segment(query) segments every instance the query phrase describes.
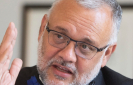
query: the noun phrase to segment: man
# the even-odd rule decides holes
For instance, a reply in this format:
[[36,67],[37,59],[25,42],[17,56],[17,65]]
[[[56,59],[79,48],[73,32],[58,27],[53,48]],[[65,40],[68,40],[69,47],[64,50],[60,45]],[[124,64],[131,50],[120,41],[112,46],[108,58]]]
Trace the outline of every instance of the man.
[[39,43],[38,48],[38,61],[37,66],[24,68],[20,71],[22,63],[21,59],[15,59],[12,64],[10,70],[8,70],[8,66],[12,55],[13,46],[14,46],[17,34],[17,31],[14,24],[11,22],[4,37],[2,43],[0,47],[0,85],[57,85],[133,85],[132,80],[121,75],[113,71],[105,66],[111,55],[115,51],[117,39],[117,35],[119,28],[121,20],[121,8],[118,3],[114,0],[56,0],[50,9],[49,14],[44,16],[42,20],[38,38]]

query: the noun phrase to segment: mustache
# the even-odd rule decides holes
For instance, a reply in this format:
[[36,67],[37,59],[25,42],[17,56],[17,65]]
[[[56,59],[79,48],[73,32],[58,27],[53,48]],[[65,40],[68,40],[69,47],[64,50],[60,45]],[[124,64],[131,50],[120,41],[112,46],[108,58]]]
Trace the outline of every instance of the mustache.
[[74,72],[75,75],[79,74],[78,73],[76,66],[74,64],[64,60],[61,58],[60,58],[56,59],[58,58],[54,58],[52,59],[48,62],[47,66],[50,67],[54,64],[52,63],[56,63],[66,67],[70,69]]

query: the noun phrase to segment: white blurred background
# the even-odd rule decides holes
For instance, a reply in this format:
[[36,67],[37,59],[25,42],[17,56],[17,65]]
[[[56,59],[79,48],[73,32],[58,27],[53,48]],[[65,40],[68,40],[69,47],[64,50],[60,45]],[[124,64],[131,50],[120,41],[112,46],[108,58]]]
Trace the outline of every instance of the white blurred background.
[[[18,35],[16,44],[14,49],[14,53],[11,61],[15,58],[21,58],[25,60],[24,63],[25,62],[24,66],[32,66],[36,64],[37,58],[37,38],[39,29],[43,15],[47,12],[47,8],[46,10],[41,10],[43,9],[37,10],[31,9],[27,14],[28,17],[27,22],[28,23],[25,29],[26,29],[27,33],[29,33],[25,35],[28,35],[26,39],[26,45],[24,45],[28,48],[25,48],[25,59],[23,58],[24,56],[22,56],[22,45],[24,41],[22,39],[24,35],[22,33],[24,29],[23,26],[23,7],[27,4],[31,5],[34,4],[53,4],[51,3],[55,0],[0,0],[0,42],[2,41],[3,37],[8,26],[8,25],[11,21],[14,22],[18,31]],[[109,62],[108,61],[108,66],[114,70],[130,78],[133,78],[133,8],[131,9],[123,9],[123,19],[119,35],[118,36],[118,45],[116,50],[112,56]],[[121,4],[132,4],[133,6],[133,0],[119,0],[117,1]],[[35,30],[32,30],[33,29]]]

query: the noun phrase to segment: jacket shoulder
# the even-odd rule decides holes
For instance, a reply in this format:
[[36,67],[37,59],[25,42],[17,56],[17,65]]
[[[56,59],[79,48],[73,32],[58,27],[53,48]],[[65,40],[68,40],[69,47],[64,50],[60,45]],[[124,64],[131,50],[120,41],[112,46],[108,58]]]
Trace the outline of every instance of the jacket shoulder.
[[106,66],[101,69],[103,74],[103,75],[106,85],[133,85],[133,80],[122,75],[117,72],[114,71]]
[[32,76],[37,76],[38,77],[39,76],[37,71],[37,67],[35,66],[31,67],[28,67],[22,68],[17,78],[15,85],[27,85],[27,79],[28,81],[31,77]]

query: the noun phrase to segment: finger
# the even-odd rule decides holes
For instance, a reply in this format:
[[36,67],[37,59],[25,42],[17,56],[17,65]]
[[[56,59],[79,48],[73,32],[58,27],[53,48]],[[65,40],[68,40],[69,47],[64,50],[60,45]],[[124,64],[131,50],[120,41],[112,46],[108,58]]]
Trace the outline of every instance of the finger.
[[[8,84],[5,84],[8,81],[9,78],[11,82],[11,80],[10,77],[7,77],[7,74],[9,76],[9,71],[7,70],[9,66],[10,60],[8,60],[2,65],[2,68],[0,68],[0,82],[3,82],[2,85],[3,85],[4,82],[4,85],[8,85]],[[1,84],[0,85],[1,85]]]
[[7,55],[7,59],[6,59],[4,64],[3,65],[3,71],[4,73],[7,69],[8,70],[10,62],[10,60],[13,54],[13,51],[12,50],[8,56]]
[[22,66],[22,60],[20,59],[14,59],[14,60],[11,66],[10,71],[9,71],[12,77],[12,81],[15,83],[17,77]]
[[2,73],[2,68],[0,66],[0,79],[1,81]]
[[5,38],[3,39],[0,50],[1,55],[5,50],[6,48],[7,50],[7,47],[11,44],[13,40],[16,40],[16,35],[17,37],[15,30],[14,29],[16,28],[13,28],[14,26],[13,27],[11,23],[9,27],[7,30],[6,35],[5,33]]
[[6,52],[5,50],[3,54],[0,54],[0,62],[1,64],[5,62],[8,58],[10,53],[12,52],[13,48],[13,46],[11,44],[6,50]]
[[[10,30],[14,30],[15,29],[11,29],[14,28],[15,28],[15,24],[12,22],[10,22],[5,34],[3,40],[4,41],[6,37],[10,32]],[[10,27],[12,26],[12,28]]]
[[15,25],[12,23],[10,23],[5,35],[0,48],[0,53],[2,54],[7,48],[11,43],[14,39],[15,41],[17,34],[16,36]]
[[12,50],[7,58],[8,59],[10,60],[13,54],[13,52]]
[[[8,55],[8,59],[12,59],[11,58],[13,54],[13,49]],[[11,43],[12,47],[14,47],[16,40],[14,39]],[[16,34],[17,36],[17,29],[15,29]]]
[[[0,85],[10,85],[11,79],[11,77],[9,71],[8,70],[3,73],[0,81],[1,81],[1,84]],[[12,83],[12,85],[13,85],[13,84]]]
[[8,70],[9,65],[10,61],[8,58],[3,65],[2,69],[2,73]]
[[[11,59],[13,48],[15,44],[16,40],[17,33],[17,29],[15,28],[13,27],[15,27],[14,23],[10,23],[10,24],[7,30],[4,38],[0,49],[0,62],[4,63],[3,62],[8,58],[9,59]],[[14,30],[13,31],[13,29],[14,29]]]

